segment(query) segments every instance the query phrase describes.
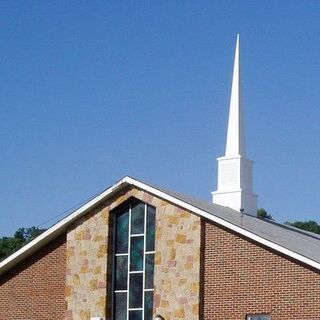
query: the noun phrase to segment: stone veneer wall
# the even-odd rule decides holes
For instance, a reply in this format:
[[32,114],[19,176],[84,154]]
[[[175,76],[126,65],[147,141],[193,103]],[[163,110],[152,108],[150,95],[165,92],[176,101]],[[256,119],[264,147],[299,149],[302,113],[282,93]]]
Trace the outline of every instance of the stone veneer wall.
[[130,198],[134,197],[156,208],[156,240],[154,296],[154,314],[160,313],[168,320],[183,318],[193,320],[199,319],[200,254],[201,224],[200,218],[147,193],[134,188],[124,192],[116,198],[104,203],[78,220],[69,231],[67,237],[67,276],[66,280],[67,320],[88,320],[94,316],[99,316],[110,320],[112,293],[111,260],[107,258],[112,256],[112,247],[110,239],[112,235],[111,216],[110,211]]
[[157,208],[157,216],[155,268],[155,288],[154,301],[155,313],[164,316],[166,320],[179,319],[189,319],[194,320],[199,319],[200,269],[200,231],[201,225],[200,218],[195,215],[174,206],[166,204]]
[[72,320],[89,319],[94,316],[106,316],[106,310],[108,310],[107,300],[108,296],[107,287],[107,261],[109,222],[109,216],[108,207],[96,209],[79,219],[67,233],[67,261],[66,290],[67,310],[65,319]]

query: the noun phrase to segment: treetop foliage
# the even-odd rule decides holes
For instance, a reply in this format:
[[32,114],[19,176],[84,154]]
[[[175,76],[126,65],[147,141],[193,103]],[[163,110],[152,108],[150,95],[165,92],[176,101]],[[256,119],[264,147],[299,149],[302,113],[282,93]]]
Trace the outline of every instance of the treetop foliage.
[[24,228],[20,228],[15,232],[13,237],[4,237],[0,238],[0,261],[10,255],[35,238],[47,229],[40,229],[36,227],[32,226],[34,227]]
[[286,222],[286,224],[303,230],[315,233],[320,234],[320,224],[319,224],[316,222],[311,220],[309,221],[300,221],[290,222]]
[[273,220],[273,219],[272,215],[268,213],[265,209],[261,208],[257,210],[257,217],[263,219],[268,219]]

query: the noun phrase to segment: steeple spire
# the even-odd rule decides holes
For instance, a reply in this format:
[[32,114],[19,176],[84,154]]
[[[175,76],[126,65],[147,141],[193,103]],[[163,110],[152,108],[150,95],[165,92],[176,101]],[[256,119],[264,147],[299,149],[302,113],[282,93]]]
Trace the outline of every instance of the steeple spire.
[[245,157],[245,142],[243,128],[242,112],[241,108],[240,87],[240,67],[239,63],[240,57],[239,50],[240,45],[239,34],[237,36],[235,55],[234,60],[233,77],[231,95],[229,116],[227,138],[225,156],[241,155]]
[[229,115],[226,146],[225,156],[218,158],[218,190],[212,193],[214,203],[229,207],[238,211],[243,211],[250,214],[255,215],[257,210],[257,195],[254,194],[252,188],[252,161],[246,159],[244,129],[242,111],[240,92],[240,46],[239,35],[237,35],[236,47],[234,61],[233,75]]

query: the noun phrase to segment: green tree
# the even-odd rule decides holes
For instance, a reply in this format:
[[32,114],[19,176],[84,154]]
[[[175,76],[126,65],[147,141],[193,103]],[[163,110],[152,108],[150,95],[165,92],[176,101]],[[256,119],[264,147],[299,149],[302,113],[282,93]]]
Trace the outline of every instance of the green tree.
[[263,219],[268,219],[273,220],[273,219],[272,215],[268,213],[265,209],[261,208],[257,210],[257,217]]
[[30,241],[35,238],[43,232],[46,230],[44,229],[40,229],[36,227],[32,226],[34,227],[24,228],[19,228],[14,234],[14,238],[18,239],[22,239],[25,243],[26,242]]
[[7,237],[7,236],[0,238],[0,261],[2,260],[13,253],[19,249],[24,245],[32,240],[46,230],[44,229],[40,229],[36,227],[32,226],[34,227],[26,228],[20,228],[15,232],[13,237]]
[[300,229],[315,233],[320,234],[320,224],[319,224],[316,222],[311,220],[309,221],[300,221],[290,222],[286,222],[287,225],[293,226]]

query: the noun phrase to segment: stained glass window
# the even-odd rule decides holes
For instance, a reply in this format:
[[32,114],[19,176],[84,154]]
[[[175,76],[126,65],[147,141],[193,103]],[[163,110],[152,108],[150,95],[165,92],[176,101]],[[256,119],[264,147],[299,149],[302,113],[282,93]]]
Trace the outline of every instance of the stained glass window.
[[138,236],[136,237],[131,237],[130,246],[130,271],[143,271],[144,248],[144,236]]
[[155,231],[155,208],[141,202],[134,202],[125,208],[115,213],[115,237],[114,280],[114,303],[113,314],[115,320],[152,320],[153,306],[153,295],[154,287],[153,283],[154,273]]

